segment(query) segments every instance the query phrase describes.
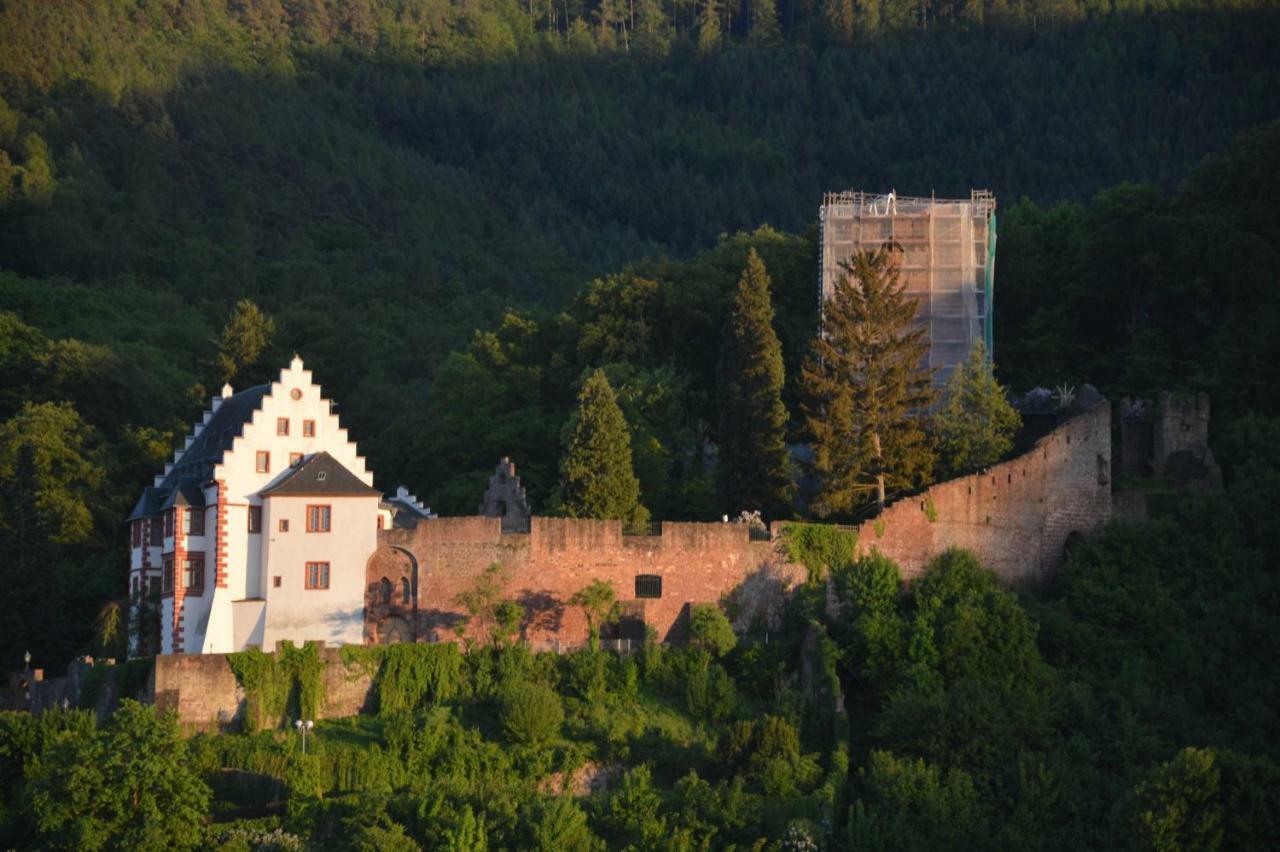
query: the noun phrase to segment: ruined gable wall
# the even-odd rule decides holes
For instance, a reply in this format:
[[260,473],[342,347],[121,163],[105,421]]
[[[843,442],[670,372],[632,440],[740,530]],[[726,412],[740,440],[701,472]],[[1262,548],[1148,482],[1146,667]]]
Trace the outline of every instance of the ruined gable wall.
[[1073,533],[1096,533],[1111,518],[1110,463],[1110,406],[1104,403],[1070,420],[1039,441],[1031,451],[981,473],[941,483],[916,496],[894,503],[877,519],[863,523],[858,530],[861,552],[874,548],[897,562],[907,580],[919,576],[930,560],[951,546],[970,549],[1007,584],[1043,582],[1060,567],[1068,537]]

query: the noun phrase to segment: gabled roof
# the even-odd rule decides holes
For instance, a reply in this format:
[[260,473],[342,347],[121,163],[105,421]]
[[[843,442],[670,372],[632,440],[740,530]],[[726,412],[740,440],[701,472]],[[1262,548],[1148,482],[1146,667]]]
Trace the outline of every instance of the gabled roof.
[[183,477],[177,481],[161,506],[161,510],[167,510],[176,506],[202,508],[206,507],[206,502],[202,482],[193,477]]
[[259,492],[261,496],[318,495],[371,496],[381,496],[380,492],[363,482],[327,452],[318,452],[307,457],[278,481]]
[[[160,485],[146,488],[127,520],[153,516],[174,505],[204,505],[202,486],[212,478],[214,467],[223,461],[223,456],[251,419],[270,389],[270,384],[261,384],[224,398],[178,461],[166,475]],[[180,489],[185,498],[176,494]],[[193,495],[197,491],[201,492],[197,498]]]

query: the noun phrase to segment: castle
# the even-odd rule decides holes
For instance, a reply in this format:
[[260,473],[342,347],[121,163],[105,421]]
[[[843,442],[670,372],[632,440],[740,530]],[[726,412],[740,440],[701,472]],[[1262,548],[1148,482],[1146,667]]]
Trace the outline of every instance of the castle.
[[[329,645],[447,640],[482,634],[459,601],[491,565],[498,564],[503,595],[522,606],[521,637],[535,647],[558,648],[581,644],[587,633],[583,612],[568,604],[574,593],[598,578],[613,585],[623,613],[612,638],[640,641],[650,629],[663,641],[681,640],[693,604],[725,604],[738,625],[776,623],[787,595],[806,573],[788,557],[781,524],[759,531],[744,523],[662,523],[658,534],[626,535],[619,521],[534,517],[511,460],[500,460],[475,517],[439,518],[403,488],[388,498],[373,487],[372,473],[301,359],[296,356],[273,382],[234,393],[226,386],[153,485],[145,489],[130,516],[131,654],[219,654],[289,642],[321,641]],[[1041,582],[1055,570],[1072,535],[1096,532],[1111,516],[1111,408],[1101,400],[1048,433],[1029,452],[980,474],[945,482],[895,504],[857,530],[859,550],[877,549],[899,562],[907,579],[917,575],[930,558],[950,546],[968,547],[1009,583]],[[148,636],[146,626],[159,624],[159,636]]]

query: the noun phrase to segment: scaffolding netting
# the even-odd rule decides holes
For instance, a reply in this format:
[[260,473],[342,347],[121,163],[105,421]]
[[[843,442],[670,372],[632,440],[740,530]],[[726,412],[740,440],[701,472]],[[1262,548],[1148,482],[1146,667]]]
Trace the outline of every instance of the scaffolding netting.
[[895,253],[905,293],[917,302],[917,320],[927,331],[929,344],[928,367],[934,368],[934,384],[944,385],[956,365],[966,357],[975,341],[982,339],[992,353],[991,312],[996,221],[994,196],[987,190],[973,190],[968,200],[917,198],[854,191],[825,194],[820,212],[821,242],[820,297],[824,305],[833,292],[835,283],[844,272],[840,265],[858,251],[886,248]]

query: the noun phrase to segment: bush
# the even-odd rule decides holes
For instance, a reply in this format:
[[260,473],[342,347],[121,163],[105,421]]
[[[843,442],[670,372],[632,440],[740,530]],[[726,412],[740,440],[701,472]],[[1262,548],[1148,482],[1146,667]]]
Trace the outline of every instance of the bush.
[[690,613],[690,633],[691,643],[695,648],[707,652],[717,659],[735,648],[737,640],[729,621],[719,607],[713,604],[701,604],[693,606]]
[[502,696],[500,717],[503,730],[508,739],[514,743],[534,745],[543,743],[558,735],[564,719],[563,708],[558,693],[542,685],[525,683],[509,688]]
[[737,694],[733,679],[723,667],[713,662],[707,665],[693,668],[686,686],[685,698],[688,710],[693,716],[713,722],[723,720],[732,714],[737,705]]

